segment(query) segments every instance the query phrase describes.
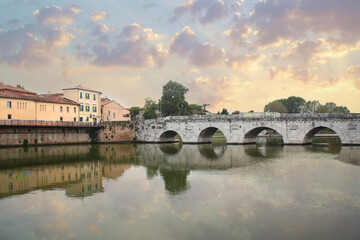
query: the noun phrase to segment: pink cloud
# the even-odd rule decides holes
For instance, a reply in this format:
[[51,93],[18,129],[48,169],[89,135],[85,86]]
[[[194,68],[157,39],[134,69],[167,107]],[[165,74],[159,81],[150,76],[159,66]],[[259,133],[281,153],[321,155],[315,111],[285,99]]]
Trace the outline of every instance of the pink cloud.
[[207,43],[202,43],[198,41],[196,37],[194,32],[187,26],[185,26],[181,33],[176,33],[172,39],[170,45],[169,52],[172,54],[177,54],[180,56],[189,58],[189,63],[196,66],[201,67],[209,67],[217,65],[223,62],[225,55],[225,50],[218,48],[211,44]]

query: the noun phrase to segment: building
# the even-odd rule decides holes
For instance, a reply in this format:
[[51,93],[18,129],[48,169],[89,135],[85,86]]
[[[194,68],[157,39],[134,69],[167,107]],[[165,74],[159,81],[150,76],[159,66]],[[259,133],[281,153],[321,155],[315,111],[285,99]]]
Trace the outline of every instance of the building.
[[130,121],[130,114],[129,110],[125,108],[121,105],[115,101],[107,98],[102,98],[101,101],[101,112],[102,120],[105,121]]
[[79,104],[71,100],[65,98],[58,94],[50,94],[38,95],[35,93],[19,88],[4,84],[0,84],[0,119],[29,120],[59,121],[79,121]]
[[79,104],[79,121],[88,122],[92,122],[97,125],[101,119],[101,92],[86,88],[80,85],[70,88],[63,89],[64,93],[64,97],[73,101]]

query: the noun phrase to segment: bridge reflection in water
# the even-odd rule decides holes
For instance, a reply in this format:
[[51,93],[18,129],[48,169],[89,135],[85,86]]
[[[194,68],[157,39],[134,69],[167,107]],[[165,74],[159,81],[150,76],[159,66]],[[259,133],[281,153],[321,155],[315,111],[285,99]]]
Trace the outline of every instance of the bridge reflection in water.
[[22,194],[36,190],[64,189],[67,196],[81,198],[106,191],[103,186],[103,179],[116,179],[122,176],[126,170],[134,166],[142,166],[146,168],[146,173],[149,180],[157,176],[161,176],[165,184],[166,191],[170,194],[179,194],[189,189],[187,178],[191,171],[214,171],[245,167],[255,164],[260,164],[265,161],[279,158],[283,155],[295,154],[299,152],[308,152],[334,154],[338,160],[355,165],[360,165],[360,147],[343,147],[337,144],[324,144],[308,146],[283,146],[277,144],[279,140],[268,138],[262,138],[254,145],[235,146],[218,143],[195,145],[184,145],[180,143],[162,144],[116,145],[47,146],[40,147],[0,149],[0,198],[18,194]]

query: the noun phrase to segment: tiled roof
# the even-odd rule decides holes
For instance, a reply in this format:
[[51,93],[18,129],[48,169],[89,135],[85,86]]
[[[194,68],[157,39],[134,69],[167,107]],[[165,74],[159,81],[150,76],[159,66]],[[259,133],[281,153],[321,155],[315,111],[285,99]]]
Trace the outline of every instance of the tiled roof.
[[90,89],[90,88],[83,87],[80,85],[77,86],[63,89],[61,89],[65,91],[66,90],[73,90],[77,89],[82,90],[94,92],[102,94],[102,92]]
[[5,91],[10,92],[22,93],[23,94],[36,95],[36,93],[25,90],[21,88],[16,87],[9,85],[4,84],[0,84],[0,91],[3,92]]
[[101,98],[101,106],[104,106],[113,102],[117,104],[123,108],[125,109],[123,106],[114,100],[110,100],[109,98]]
[[29,95],[11,92],[1,92],[0,90],[0,98],[18,99],[27,100],[38,102],[42,102],[55,103],[62,104],[79,105],[79,104],[75,102],[63,97],[59,97],[56,95],[49,94],[41,95]]

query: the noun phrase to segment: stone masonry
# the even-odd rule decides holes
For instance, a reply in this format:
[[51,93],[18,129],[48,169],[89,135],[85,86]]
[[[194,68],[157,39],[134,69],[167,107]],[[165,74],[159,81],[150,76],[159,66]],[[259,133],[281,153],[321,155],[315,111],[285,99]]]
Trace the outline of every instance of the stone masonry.
[[360,145],[360,114],[288,114],[266,113],[245,113],[247,114],[231,115],[197,116],[179,116],[160,118],[153,120],[144,120],[138,123],[136,135],[137,141],[148,142],[169,142],[174,141],[174,137],[178,134],[184,143],[203,143],[210,142],[213,135],[218,129],[225,135],[228,144],[244,144],[255,143],[257,135],[264,130],[271,129],[282,135],[284,144],[289,145],[299,145],[311,143],[314,135],[321,129],[328,128],[337,133],[343,145]]

